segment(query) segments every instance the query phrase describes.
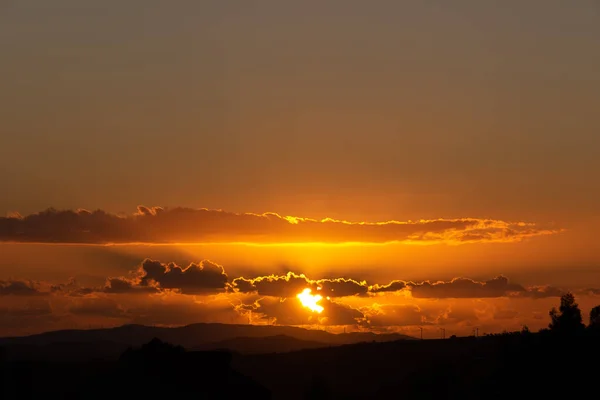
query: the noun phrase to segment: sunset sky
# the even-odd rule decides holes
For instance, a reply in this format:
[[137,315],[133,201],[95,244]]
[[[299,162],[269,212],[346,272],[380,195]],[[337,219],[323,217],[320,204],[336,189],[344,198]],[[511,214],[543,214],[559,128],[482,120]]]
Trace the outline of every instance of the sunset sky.
[[[9,0],[0,2],[0,215],[0,287],[0,336],[131,323],[166,325],[212,322],[298,325],[335,331],[349,330],[398,331],[414,335],[423,327],[426,337],[472,333],[547,327],[548,311],[565,291],[573,291],[585,315],[600,302],[600,5],[596,0],[457,1],[267,0],[145,1]],[[322,295],[320,314],[302,306],[297,296],[306,288]]]

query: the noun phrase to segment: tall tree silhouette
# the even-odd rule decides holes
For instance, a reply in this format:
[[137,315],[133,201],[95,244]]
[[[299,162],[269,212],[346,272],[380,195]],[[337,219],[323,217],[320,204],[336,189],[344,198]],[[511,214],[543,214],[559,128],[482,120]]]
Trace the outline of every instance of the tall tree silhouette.
[[589,325],[588,327],[593,330],[596,331],[600,332],[600,304],[599,306],[595,306],[590,312],[589,319]]
[[578,305],[575,301],[574,295],[571,293],[566,293],[561,298],[561,303],[558,310],[554,307],[550,310],[549,314],[551,318],[551,322],[549,325],[550,330],[556,333],[565,334],[574,334],[580,332],[585,327],[582,321],[582,315]]

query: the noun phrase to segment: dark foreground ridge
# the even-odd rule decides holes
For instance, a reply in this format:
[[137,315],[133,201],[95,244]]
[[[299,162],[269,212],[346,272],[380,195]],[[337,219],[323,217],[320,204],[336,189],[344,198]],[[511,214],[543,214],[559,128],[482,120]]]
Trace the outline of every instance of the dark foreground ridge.
[[424,399],[446,399],[571,398],[586,396],[599,372],[600,336],[587,332],[569,337],[548,333],[516,333],[493,336],[436,340],[363,343],[282,353],[244,355],[223,351],[190,351],[155,339],[140,348],[127,349],[117,360],[101,360],[78,362],[8,360],[5,353],[2,360],[1,399],[104,399],[112,397],[125,398],[161,399],[182,395],[190,399],[367,399],[371,398]]
[[174,396],[184,396],[191,399],[245,398],[262,399],[271,399],[269,390],[231,368],[232,353],[220,351],[196,352],[188,352],[180,346],[173,346],[156,338],[140,348],[126,350],[117,361],[105,361],[70,363],[35,361],[15,361],[2,363],[2,395],[7,399],[106,399],[114,397],[123,398],[165,399]]
[[[534,334],[525,328],[520,332],[493,335],[435,340],[364,341],[360,343],[319,346],[321,342],[312,342],[279,334],[270,337],[266,334],[282,331],[261,328],[262,336],[250,328],[232,327],[240,334],[254,331],[254,335],[221,340],[218,346],[241,346],[255,351],[241,353],[229,351],[192,351],[157,338],[149,340],[145,345],[127,348],[116,357],[66,357],[71,353],[79,351],[83,342],[51,342],[58,337],[65,337],[65,332],[18,339],[4,339],[0,345],[1,396],[6,399],[87,399],[126,398],[160,399],[182,395],[190,399],[380,399],[508,399],[515,398],[548,399],[597,398],[595,383],[600,372],[600,306],[591,310],[589,326],[583,325],[581,313],[571,293],[561,297],[561,308],[551,310],[549,328]],[[24,345],[33,351],[49,346],[57,351],[52,357],[36,357],[31,353],[14,351]],[[95,344],[102,349],[102,343],[91,339],[115,338],[114,333],[103,335],[94,330],[85,343],[84,350]],[[205,339],[188,338],[189,343],[215,342],[215,337],[208,334],[217,325],[204,325]],[[275,347],[314,346],[301,351],[275,352],[269,343]],[[128,326],[115,331],[138,335],[141,328]],[[68,339],[81,338],[81,331],[69,331]],[[308,332],[323,338],[330,334]],[[136,336],[129,336],[129,340],[142,340]],[[290,328],[284,332],[302,332]]]

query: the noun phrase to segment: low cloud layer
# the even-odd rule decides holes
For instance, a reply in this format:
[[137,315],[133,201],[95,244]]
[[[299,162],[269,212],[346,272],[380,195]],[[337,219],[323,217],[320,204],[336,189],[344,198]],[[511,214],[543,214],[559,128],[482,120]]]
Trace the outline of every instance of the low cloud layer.
[[[374,295],[406,291],[414,298],[493,298],[502,297],[529,297],[533,298],[558,297],[565,293],[561,289],[549,286],[540,286],[526,287],[509,281],[508,277],[500,276],[482,282],[460,277],[447,281],[429,281],[417,282],[394,280],[386,284],[376,284],[370,285],[365,281],[359,281],[348,278],[337,278],[314,280],[309,279],[304,275],[290,272],[282,276],[271,275],[253,278],[235,278],[232,282],[233,290],[244,293],[256,293],[263,296],[271,296],[284,298],[293,297],[305,288],[309,288],[325,297],[340,297]],[[589,293],[595,289],[588,289]]]
[[135,214],[125,216],[112,214],[103,211],[71,210],[60,211],[52,209],[23,217],[16,213],[0,219],[0,241],[9,242],[111,244],[128,243],[153,243],[157,244],[213,242],[246,242],[262,244],[277,243],[300,243],[311,242],[334,243],[354,242],[375,243],[399,242],[406,243],[439,243],[514,242],[535,236],[555,234],[561,231],[555,227],[545,227],[532,223],[470,218],[409,221],[361,222],[352,222],[330,219],[319,220],[297,217],[286,217],[273,213],[256,214],[252,213],[234,213],[218,210],[179,208],[166,209],[158,207],[139,206]]
[[[428,282],[415,283],[411,282],[406,285],[410,287],[412,296],[416,298],[489,298],[509,296],[526,296],[529,292],[529,290],[520,285],[509,282],[508,278],[501,275],[490,280],[482,282],[475,281],[467,278],[456,278],[450,281],[446,282],[441,281],[432,283]],[[549,295],[554,296],[558,295],[548,292]]]
[[164,264],[158,261],[147,259],[141,265],[142,274],[139,285],[147,287],[155,287],[156,285],[163,289],[177,289],[186,294],[195,294],[225,290],[227,286],[228,277],[223,268],[223,267],[207,260],[202,261],[199,264],[193,263],[183,268],[174,263]]
[[346,278],[340,278],[313,280],[309,279],[303,274],[297,274],[290,272],[285,275],[280,276],[272,275],[254,278],[247,278],[241,277],[233,280],[233,289],[245,293],[251,293],[255,292],[262,296],[287,297],[294,297],[304,289],[309,288],[325,297],[341,297],[367,294],[369,288],[365,281],[359,282],[355,280]]
[[[463,277],[459,277],[446,281],[423,281],[419,282],[399,280],[393,280],[387,283],[372,283],[347,277],[312,279],[303,274],[291,272],[281,275],[269,275],[254,277],[242,277],[230,278],[222,266],[209,260],[194,262],[182,267],[173,262],[166,263],[148,258],[142,261],[138,267],[130,271],[127,276],[107,277],[104,285],[100,287],[87,287],[79,285],[74,279],[59,284],[21,280],[0,280],[0,296],[44,296],[52,294],[60,294],[72,297],[80,297],[95,293],[118,294],[153,294],[174,292],[186,295],[203,295],[228,294],[253,295],[283,299],[294,298],[305,289],[310,289],[313,293],[321,295],[325,300],[350,297],[373,298],[397,293],[401,293],[417,299],[473,299],[506,297],[517,298],[542,298],[562,296],[568,290],[548,285],[524,286],[510,281],[507,277],[500,275],[486,281],[479,281]],[[574,293],[585,295],[599,295],[600,289],[587,288]]]
[[[548,310],[566,290],[548,285],[526,286],[511,282],[505,275],[482,281],[459,277],[446,281],[427,281],[417,282],[398,279],[388,282],[367,282],[345,277],[312,279],[302,274],[292,273],[251,277],[229,277],[224,267],[208,260],[191,263],[184,267],[151,259],[146,259],[124,276],[107,277],[105,284],[94,287],[81,286],[74,278],[64,283],[55,283],[20,280],[0,280],[0,332],[15,332],[30,333],[32,329],[46,330],[50,327],[105,326],[133,323],[160,325],[178,325],[197,322],[212,322],[319,326],[335,329],[340,326],[380,332],[399,331],[421,328],[433,330],[443,327],[466,333],[475,326],[492,331],[528,324],[543,327]],[[304,306],[296,296],[306,288],[323,297],[317,302],[323,309],[318,313]],[[596,305],[600,289],[589,288],[573,292],[591,306]]]
[[18,296],[33,296],[44,295],[45,293],[41,290],[40,285],[30,281],[13,280],[7,281],[0,280],[0,296],[5,296],[9,295]]
[[195,295],[200,294],[215,294],[226,291],[230,285],[228,281],[229,279],[223,267],[208,260],[204,260],[198,263],[191,263],[186,267],[182,267],[174,263],[163,263],[157,260],[145,259],[137,269],[130,272],[129,276],[113,277],[108,277],[104,286],[96,288],[81,287],[73,280],[65,284],[52,285],[51,290],[55,292],[61,292],[76,297],[88,294],[97,293],[126,294],[138,294],[159,293],[165,291],[173,291],[183,294]]

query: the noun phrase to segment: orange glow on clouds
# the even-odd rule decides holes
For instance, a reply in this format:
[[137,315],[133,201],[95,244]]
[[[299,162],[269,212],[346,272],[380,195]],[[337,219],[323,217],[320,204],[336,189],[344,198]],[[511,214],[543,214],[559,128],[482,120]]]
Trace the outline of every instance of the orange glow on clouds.
[[0,242],[6,242],[67,244],[80,243],[101,245],[122,244],[160,244],[167,245],[213,243],[237,244],[280,245],[288,246],[295,243],[326,244],[356,244],[360,243],[379,244],[395,243],[410,244],[427,244],[504,243],[519,242],[529,237],[553,235],[564,231],[552,224],[541,225],[529,222],[514,222],[490,219],[469,218],[447,219],[427,219],[402,221],[392,220],[377,222],[355,222],[330,218],[318,219],[284,216],[271,212],[261,214],[251,213],[237,213],[220,210],[186,208],[182,207],[168,208],[139,206],[135,214],[123,216],[99,210],[92,212],[84,210],[59,210],[51,209],[25,216],[0,217]]
[[325,308],[317,303],[323,298],[320,294],[314,295],[311,294],[311,289],[305,288],[300,294],[296,295],[303,307],[307,308],[314,312],[321,313]]

